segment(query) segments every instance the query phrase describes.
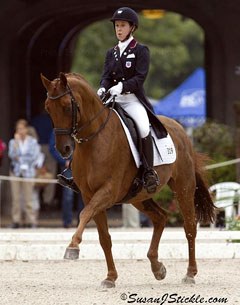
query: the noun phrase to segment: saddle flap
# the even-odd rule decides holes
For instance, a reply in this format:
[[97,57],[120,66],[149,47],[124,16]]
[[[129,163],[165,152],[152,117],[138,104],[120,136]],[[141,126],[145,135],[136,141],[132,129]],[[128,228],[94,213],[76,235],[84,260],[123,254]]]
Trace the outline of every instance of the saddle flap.
[[111,103],[113,102],[109,103],[109,107],[113,107],[113,108],[118,114],[121,118],[124,123],[128,129],[135,145],[138,150],[140,149],[140,136],[138,132],[138,130],[134,121],[128,114],[121,106],[119,103]]

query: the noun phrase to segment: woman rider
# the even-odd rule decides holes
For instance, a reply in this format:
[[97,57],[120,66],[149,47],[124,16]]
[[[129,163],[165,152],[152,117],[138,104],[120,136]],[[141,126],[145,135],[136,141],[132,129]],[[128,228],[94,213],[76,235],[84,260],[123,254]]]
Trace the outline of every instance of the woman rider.
[[133,34],[138,27],[138,15],[134,10],[128,7],[120,7],[113,15],[111,19],[114,26],[116,36],[119,41],[116,46],[107,51],[102,77],[100,83],[101,86],[97,92],[100,97],[108,90],[112,96],[116,96],[116,100],[134,121],[138,129],[138,132],[141,138],[141,147],[142,145],[141,159],[144,170],[143,178],[144,186],[149,193],[155,192],[159,183],[159,179],[157,174],[153,167],[153,146],[149,118],[158,137],[162,137],[166,136],[166,130],[155,116],[151,105],[147,99],[144,92],[143,85],[149,70],[149,51],[147,47],[139,43],[134,39]]

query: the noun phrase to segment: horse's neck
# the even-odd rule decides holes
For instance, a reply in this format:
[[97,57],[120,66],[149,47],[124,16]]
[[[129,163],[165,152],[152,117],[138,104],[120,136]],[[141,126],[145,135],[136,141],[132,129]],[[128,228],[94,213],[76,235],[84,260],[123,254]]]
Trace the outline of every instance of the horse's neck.
[[83,108],[81,115],[80,122],[80,126],[86,126],[81,129],[81,137],[86,136],[88,136],[93,133],[97,132],[98,129],[104,124],[107,119],[108,114],[110,109],[106,109],[102,103],[95,97],[93,96],[91,101],[90,102],[86,102]]
[[82,101],[80,109],[80,121],[78,122],[78,126],[80,130],[77,136],[84,137],[88,137],[98,132],[106,123],[108,119],[109,112],[110,110],[104,106],[101,100],[97,96],[87,82],[83,79],[79,78],[76,83],[76,87],[74,89],[78,92],[80,96]]

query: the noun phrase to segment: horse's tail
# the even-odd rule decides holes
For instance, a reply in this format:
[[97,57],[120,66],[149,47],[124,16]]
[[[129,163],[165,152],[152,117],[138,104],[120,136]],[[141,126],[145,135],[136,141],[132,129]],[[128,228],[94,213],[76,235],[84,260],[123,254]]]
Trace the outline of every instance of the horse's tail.
[[208,186],[206,174],[206,169],[204,168],[208,159],[206,155],[198,153],[195,152],[195,168],[196,184],[196,188],[194,200],[196,212],[197,221],[204,223],[214,222],[215,216],[215,208],[216,208],[213,203],[212,199],[208,190]]

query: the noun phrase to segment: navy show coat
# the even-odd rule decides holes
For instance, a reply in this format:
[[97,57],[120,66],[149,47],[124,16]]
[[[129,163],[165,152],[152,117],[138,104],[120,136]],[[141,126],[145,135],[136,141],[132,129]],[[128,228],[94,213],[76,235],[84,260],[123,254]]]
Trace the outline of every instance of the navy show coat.
[[164,137],[168,134],[165,128],[155,115],[152,106],[146,97],[144,90],[143,85],[148,73],[149,67],[150,58],[149,53],[149,49],[145,46],[138,43],[134,38],[126,48],[123,52],[121,58],[120,53],[118,46],[113,47],[107,51],[102,77],[99,85],[107,90],[113,86],[118,84],[118,82],[122,82],[123,86],[122,94],[134,93],[139,100],[144,106],[146,109],[151,123],[158,138]]

